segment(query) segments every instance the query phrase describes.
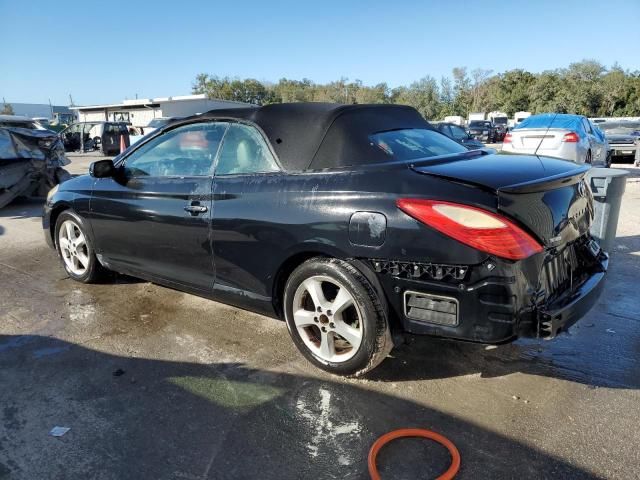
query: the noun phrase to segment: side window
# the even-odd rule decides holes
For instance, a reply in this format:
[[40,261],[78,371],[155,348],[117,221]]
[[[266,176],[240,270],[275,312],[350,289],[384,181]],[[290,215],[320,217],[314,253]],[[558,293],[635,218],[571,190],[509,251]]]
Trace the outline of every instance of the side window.
[[129,176],[151,176],[155,177],[178,176],[204,176],[211,175],[214,161],[227,126],[223,123],[199,123],[180,127],[169,131],[147,143],[135,151],[125,159],[125,170]]
[[264,139],[258,130],[251,126],[235,123],[231,123],[225,136],[219,157],[216,169],[216,175],[259,173],[274,172],[280,170]]

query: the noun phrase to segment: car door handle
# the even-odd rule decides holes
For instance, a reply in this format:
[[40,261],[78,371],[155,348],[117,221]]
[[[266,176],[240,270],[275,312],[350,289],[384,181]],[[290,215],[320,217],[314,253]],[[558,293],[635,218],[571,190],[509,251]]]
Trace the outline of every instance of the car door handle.
[[184,207],[184,210],[194,216],[208,211],[208,209],[206,206],[195,204],[191,204],[193,205],[188,205]]

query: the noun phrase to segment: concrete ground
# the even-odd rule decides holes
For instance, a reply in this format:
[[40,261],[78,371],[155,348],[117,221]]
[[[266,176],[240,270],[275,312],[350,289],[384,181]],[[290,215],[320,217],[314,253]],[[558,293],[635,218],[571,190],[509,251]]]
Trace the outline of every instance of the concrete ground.
[[[499,348],[420,337],[400,346],[367,379],[347,380],[328,375],[309,366],[293,347],[284,323],[124,276],[100,285],[81,285],[68,279],[53,252],[45,246],[40,225],[41,201],[21,201],[0,211],[0,479],[235,479],[272,478],[365,479],[367,451],[378,435],[402,427],[428,427],[448,436],[458,447],[463,458],[459,479],[564,478],[640,478],[640,311],[637,292],[640,275],[640,169],[623,165],[633,173],[628,182],[606,290],[596,308],[568,332],[552,341],[523,340]],[[427,441],[408,438],[387,446],[378,457],[384,479],[432,478],[446,469],[449,459],[445,450]],[[71,171],[86,171],[86,157],[73,159]],[[54,426],[71,427],[66,435],[56,438],[48,434]]]

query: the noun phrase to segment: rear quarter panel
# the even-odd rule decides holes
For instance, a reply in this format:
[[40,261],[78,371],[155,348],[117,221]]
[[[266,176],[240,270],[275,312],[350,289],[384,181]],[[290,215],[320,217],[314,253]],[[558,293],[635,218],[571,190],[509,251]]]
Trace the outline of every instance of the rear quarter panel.
[[[461,202],[492,209],[496,208],[496,197],[490,192],[425,175],[416,174],[405,165],[401,167],[297,174],[270,174],[219,181],[215,186],[212,238],[216,255],[216,283],[269,298],[272,294],[276,273],[289,258],[307,252],[333,256],[338,258],[389,259],[473,265],[484,260],[486,255],[459,243],[421,224],[398,209],[395,201],[401,197],[436,198]],[[349,222],[354,212],[379,212],[386,220],[383,244],[374,246],[356,245],[349,240]]]

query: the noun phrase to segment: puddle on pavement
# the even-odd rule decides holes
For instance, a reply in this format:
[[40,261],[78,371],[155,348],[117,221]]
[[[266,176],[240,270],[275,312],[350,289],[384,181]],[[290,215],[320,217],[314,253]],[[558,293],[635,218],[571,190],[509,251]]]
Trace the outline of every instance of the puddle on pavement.
[[251,383],[220,378],[184,376],[182,377],[168,377],[167,381],[215,404],[239,412],[246,412],[264,403],[269,402],[282,395],[286,390],[266,384]]

